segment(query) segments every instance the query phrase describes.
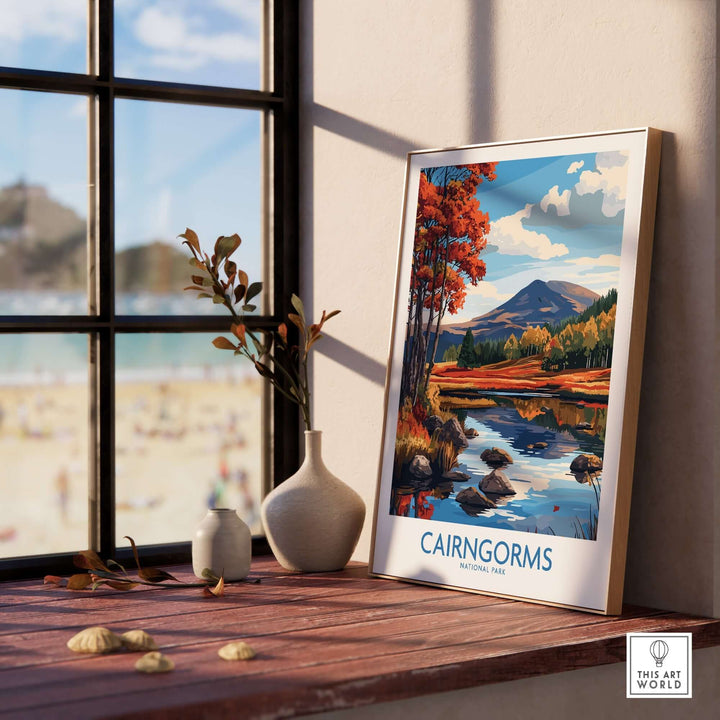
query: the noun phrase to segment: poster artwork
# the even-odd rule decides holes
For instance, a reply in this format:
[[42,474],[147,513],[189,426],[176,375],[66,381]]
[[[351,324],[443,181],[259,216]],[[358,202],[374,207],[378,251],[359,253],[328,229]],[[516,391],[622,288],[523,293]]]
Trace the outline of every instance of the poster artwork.
[[389,514],[411,518],[572,538],[580,542],[596,541],[603,481],[603,462],[627,186],[628,151],[616,150],[422,168],[420,173],[405,332]]

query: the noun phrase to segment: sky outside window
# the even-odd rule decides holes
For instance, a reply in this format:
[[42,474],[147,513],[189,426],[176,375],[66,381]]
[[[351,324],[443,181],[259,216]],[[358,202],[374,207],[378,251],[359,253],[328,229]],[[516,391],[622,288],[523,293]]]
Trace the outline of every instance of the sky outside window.
[[128,100],[117,100],[116,105],[115,135],[116,281],[119,314],[181,314],[228,311],[209,302],[199,302],[181,289],[189,284],[189,256],[176,236],[188,227],[196,231],[208,251],[218,236],[237,233],[244,239],[235,259],[253,280],[261,278],[261,249],[260,236],[261,214],[261,160],[260,137],[262,115],[257,111]]
[[87,36],[88,0],[0,0],[0,65],[43,70],[82,73],[87,73]]
[[115,0],[115,74],[119,77],[134,77],[142,79],[255,89],[260,87],[261,30],[262,0]]

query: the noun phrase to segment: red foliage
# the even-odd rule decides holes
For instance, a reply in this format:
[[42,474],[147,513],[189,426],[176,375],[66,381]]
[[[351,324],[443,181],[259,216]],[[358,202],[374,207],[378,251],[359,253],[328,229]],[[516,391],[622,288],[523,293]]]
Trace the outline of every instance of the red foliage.
[[429,445],[430,439],[428,432],[423,423],[427,415],[425,410],[420,403],[417,403],[409,413],[405,407],[401,408],[398,418],[397,433],[397,437],[402,437],[411,436],[423,440]]
[[423,519],[431,519],[434,511],[434,507],[427,498],[432,497],[432,491],[422,491],[417,494],[415,502],[416,513],[416,517]]
[[395,514],[402,517],[407,517],[409,514],[411,502],[414,497],[410,494],[396,494],[394,498]]

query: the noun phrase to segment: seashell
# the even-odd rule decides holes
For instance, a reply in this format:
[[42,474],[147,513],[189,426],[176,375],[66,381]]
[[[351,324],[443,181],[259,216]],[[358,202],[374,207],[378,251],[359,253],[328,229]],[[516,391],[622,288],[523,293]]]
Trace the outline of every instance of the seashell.
[[237,660],[249,660],[254,658],[256,654],[252,647],[244,641],[238,641],[227,644],[218,650],[218,654],[222,659],[230,661]]
[[67,643],[67,647],[75,652],[82,653],[108,653],[120,648],[122,644],[120,639],[116,634],[103,627],[95,626],[84,629],[71,638]]
[[122,634],[120,638],[122,645],[130,651],[147,651],[158,650],[158,646],[152,637],[145,630],[132,630]]
[[174,662],[170,659],[157,651],[153,651],[147,653],[135,662],[135,669],[140,672],[149,673],[159,673],[172,671],[174,668]]

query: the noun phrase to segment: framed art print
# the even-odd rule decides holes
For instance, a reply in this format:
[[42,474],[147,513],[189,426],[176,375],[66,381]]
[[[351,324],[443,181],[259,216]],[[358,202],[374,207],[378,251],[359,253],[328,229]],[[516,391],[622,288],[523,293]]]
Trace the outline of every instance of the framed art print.
[[372,574],[616,615],[621,608],[661,135],[656,129],[644,129],[413,152],[408,155],[371,564]]

